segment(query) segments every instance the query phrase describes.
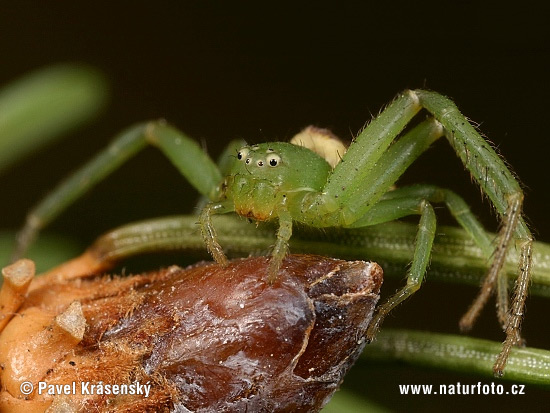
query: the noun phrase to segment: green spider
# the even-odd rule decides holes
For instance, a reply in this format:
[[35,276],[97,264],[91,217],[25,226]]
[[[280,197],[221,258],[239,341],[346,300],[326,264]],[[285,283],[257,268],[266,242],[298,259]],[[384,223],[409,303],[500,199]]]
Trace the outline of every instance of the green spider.
[[[308,148],[287,143],[275,142],[242,147],[226,158],[218,167],[193,140],[162,122],[151,122],[131,127],[116,138],[111,145],[63,183],[29,213],[24,227],[18,237],[17,257],[22,256],[39,231],[75,199],[134,154],[149,144],[159,148],[201,194],[209,199],[199,216],[199,224],[207,248],[217,262],[224,265],[227,259],[218,241],[211,219],[212,215],[233,212],[256,221],[278,220],[277,238],[271,255],[268,279],[272,283],[287,251],[294,221],[312,227],[364,227],[394,220],[411,215],[420,215],[415,249],[406,284],[378,308],[367,333],[366,341],[372,341],[385,316],[396,306],[418,290],[426,272],[436,228],[436,219],[432,203],[444,203],[459,224],[466,230],[490,261],[489,270],[479,294],[459,323],[463,330],[469,330],[496,286],[498,318],[507,336],[494,366],[494,374],[501,376],[512,346],[521,343],[520,330],[530,276],[533,238],[522,217],[523,193],[518,183],[503,161],[449,99],[434,92],[422,90],[408,90],[401,94],[355,138],[345,154],[336,149],[336,158],[341,157],[341,162],[329,161]],[[501,217],[501,228],[496,240],[492,240],[461,197],[449,190],[427,185],[416,185],[394,189],[394,184],[410,165],[436,140],[442,136],[446,138]],[[519,273],[511,306],[508,305],[507,280],[502,268],[512,242],[520,249]],[[433,115],[402,134],[409,123],[423,108]]]

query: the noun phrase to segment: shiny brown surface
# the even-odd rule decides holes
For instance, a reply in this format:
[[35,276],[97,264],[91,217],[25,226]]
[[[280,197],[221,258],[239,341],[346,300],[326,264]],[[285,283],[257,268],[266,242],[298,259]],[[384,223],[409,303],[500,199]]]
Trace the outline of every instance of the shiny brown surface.
[[[313,256],[295,255],[286,257],[275,284],[265,282],[268,260],[264,257],[233,261],[225,269],[213,264],[202,264],[186,269],[172,267],[155,272],[122,278],[101,277],[60,282],[33,290],[19,313],[33,316],[14,318],[0,337],[0,363],[5,366],[15,362],[12,356],[21,353],[21,345],[32,347],[34,340],[40,339],[40,354],[35,353],[18,368],[19,375],[2,373],[2,392],[0,398],[4,411],[41,411],[53,402],[51,396],[32,394],[27,402],[15,390],[27,372],[35,381],[42,380],[50,384],[89,381],[94,383],[119,384],[136,382],[152,384],[151,393],[146,399],[143,395],[113,396],[109,395],[58,397],[54,402],[61,406],[64,402],[76,409],[107,411],[169,411],[177,407],[184,411],[318,411],[336,389],[363,347],[363,336],[378,298],[378,292],[382,279],[382,270],[375,263],[349,262]],[[58,349],[49,348],[42,333],[54,317],[75,300],[80,300],[87,325],[83,340],[60,356]]]

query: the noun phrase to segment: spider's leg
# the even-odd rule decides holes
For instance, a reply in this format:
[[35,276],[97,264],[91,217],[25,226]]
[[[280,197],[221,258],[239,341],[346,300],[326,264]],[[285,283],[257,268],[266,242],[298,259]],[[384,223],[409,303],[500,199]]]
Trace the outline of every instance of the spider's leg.
[[22,256],[42,228],[54,219],[73,202],[134,155],[149,144],[158,147],[201,194],[211,199],[215,197],[222,179],[219,170],[198,144],[179,131],[161,122],[150,122],[133,126],[118,135],[109,146],[63,182],[51,193],[29,212],[23,229],[18,233],[16,250],[13,255],[14,260]]
[[[462,228],[470,235],[488,261],[494,252],[493,240],[483,226],[471,211],[464,199],[454,192],[448,189],[426,184],[417,184],[399,188],[388,192],[382,197],[382,201],[405,197],[422,199],[426,199],[432,203],[444,203],[453,217]],[[362,226],[373,225],[360,219],[353,225],[358,227]]]
[[[218,169],[223,177],[227,176],[230,172],[229,170],[238,152],[247,143],[242,139],[235,139],[230,142],[224,149],[218,157],[217,162]],[[195,208],[194,212],[201,211],[204,206],[210,201],[209,195],[202,195],[197,202]]]
[[414,253],[412,263],[407,275],[407,284],[388,299],[382,305],[378,306],[375,314],[368,328],[366,335],[367,342],[371,342],[375,336],[385,316],[395,307],[413,294],[419,289],[425,274],[429,260],[435,234],[436,226],[436,218],[432,205],[426,200],[420,200],[413,198],[397,198],[390,201],[382,201],[370,210],[368,214],[379,215],[377,209],[381,208],[386,211],[395,211],[386,216],[388,221],[396,219],[400,217],[415,214],[421,214],[415,245]]
[[[413,185],[388,192],[379,203],[353,225],[353,227],[369,226],[400,218],[407,215],[418,213],[422,215],[429,214],[421,209],[415,209],[417,205],[422,206],[424,202],[437,203],[445,203],[450,212],[457,221],[475,241],[485,256],[489,258],[493,250],[491,240],[486,231],[468,207],[462,198],[450,190],[430,185]],[[376,316],[376,324],[370,329],[368,339],[372,339],[383,319],[395,306],[414,293],[419,287],[424,274],[414,273],[418,271],[425,271],[426,267],[415,263],[416,259],[423,264],[424,255],[419,258],[419,249],[424,247],[418,243],[428,244],[426,237],[422,238],[420,232],[426,225],[421,219],[419,233],[417,237],[413,262],[408,276],[407,285],[388,300],[381,308],[380,314]],[[422,250],[429,260],[430,252]]]
[[[389,311],[416,291],[419,287],[424,276],[429,259],[435,231],[436,221],[432,206],[427,200],[416,197],[403,197],[380,202],[380,199],[414,161],[437,139],[444,134],[441,125],[435,119],[428,119],[418,125],[394,143],[381,154],[373,165],[362,166],[368,170],[358,170],[349,158],[350,150],[352,155],[351,159],[355,159],[355,149],[349,148],[341,168],[349,174],[348,187],[340,188],[334,194],[329,184],[324,188],[321,194],[313,196],[304,211],[310,211],[318,217],[318,223],[349,227],[364,226],[390,221],[406,216],[416,214],[421,215],[413,261],[408,277],[407,285],[380,307],[369,329],[368,339],[372,339],[384,317]],[[331,213],[324,213],[330,204],[337,204],[338,210]]]
[[[361,182],[369,181],[368,177],[373,167],[385,153],[388,148],[409,122],[421,109],[418,98],[412,92],[405,92],[399,96],[383,111],[365,127],[361,133],[353,140],[341,162],[337,164],[323,191],[332,197],[337,199],[339,204],[345,204],[348,198],[353,196],[353,188]],[[385,188],[382,192],[386,192]]]
[[350,146],[343,161],[335,167],[335,172],[341,165],[341,169],[347,172],[348,184],[331,190],[334,176],[330,177],[328,183],[322,191],[306,197],[302,203],[302,213],[304,223],[314,226],[339,226],[350,227],[369,211],[418,157],[436,140],[443,135],[443,130],[440,124],[432,118],[422,122],[395,142],[371,165],[362,165],[367,170],[362,170],[354,164],[356,146]]
[[530,276],[533,238],[522,217],[523,193],[518,182],[502,160],[449,99],[434,92],[419,90],[413,92],[418,98],[421,104],[425,108],[444,126],[448,140],[463,163],[488,197],[501,217],[502,223],[493,260],[481,292],[463,319],[463,325],[472,324],[496,284],[502,288],[497,298],[503,300],[507,298],[502,291],[505,282],[496,280],[504,276],[501,270],[513,238],[520,249],[519,273],[516,283],[512,305],[507,315],[502,314],[507,305],[499,304],[500,318],[503,322],[506,333],[506,340],[494,368],[495,374],[501,375],[511,348],[520,341],[520,331]]
[[[199,223],[204,241],[208,250],[218,264],[227,265],[228,261],[220,244],[219,245],[217,234],[211,220],[212,214],[222,214],[234,211],[234,204],[229,201],[223,201],[219,202],[212,202],[205,205],[199,216]],[[267,281],[271,284],[276,280],[280,266],[286,255],[288,248],[288,243],[292,234],[292,216],[288,210],[283,206],[278,209],[277,214],[279,221],[279,227],[277,233],[276,241],[271,254],[270,262],[268,268]]]
[[211,219],[212,214],[222,214],[233,210],[231,203],[222,201],[214,203],[212,202],[205,205],[199,216],[199,224],[201,231],[201,233],[207,249],[217,263],[224,266],[228,264],[228,261],[223,249],[219,243],[217,235]]
[[288,250],[288,243],[292,234],[292,216],[286,208],[282,208],[278,211],[279,225],[276,242],[272,251],[271,257],[268,269],[268,282],[272,283],[276,280],[280,266]]

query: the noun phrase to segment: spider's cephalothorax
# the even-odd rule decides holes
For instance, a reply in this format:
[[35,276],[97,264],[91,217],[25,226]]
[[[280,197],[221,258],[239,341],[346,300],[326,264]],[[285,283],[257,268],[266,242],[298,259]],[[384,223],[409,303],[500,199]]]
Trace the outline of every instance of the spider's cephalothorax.
[[[101,153],[32,210],[18,238],[17,256],[21,256],[40,229],[59,214],[71,201],[91,187],[122,162],[148,144],[159,147],[189,181],[209,201],[200,212],[199,224],[207,248],[218,263],[224,265],[228,262],[212,224],[212,215],[233,212],[258,221],[273,219],[278,220],[278,230],[270,261],[268,280],[273,283],[288,248],[293,222],[300,222],[313,227],[366,227],[412,215],[420,216],[415,247],[406,285],[379,307],[367,333],[367,341],[372,339],[386,314],[419,289],[426,272],[436,231],[436,217],[432,203],[444,203],[458,223],[472,238],[491,264],[480,293],[459,324],[463,330],[470,328],[490,295],[497,289],[499,321],[506,333],[506,340],[494,367],[494,373],[501,376],[511,348],[520,342],[520,329],[530,276],[533,238],[522,217],[523,193],[519,184],[505,163],[449,99],[437,93],[424,90],[408,90],[402,93],[362,130],[347,150],[333,140],[330,132],[317,128],[308,128],[294,138],[294,142],[310,149],[287,143],[269,143],[235,148],[237,156],[231,166],[224,160],[218,166],[207,156],[199,145],[177,130],[161,122],[139,124],[122,133],[107,150]],[[436,140],[445,137],[483,192],[490,200],[501,220],[501,229],[496,240],[491,238],[460,196],[447,189],[428,185],[413,185],[395,189],[395,183],[413,162]],[[506,274],[501,270],[513,244],[518,250],[518,276],[512,301],[509,306]],[[413,128],[406,127],[421,110],[431,115]],[[149,243],[154,249],[156,237],[151,236],[143,240],[136,236],[136,243]]]
[[265,221],[277,217],[279,212],[283,208],[299,208],[300,199],[307,193],[321,191],[331,171],[330,165],[321,157],[305,147],[298,147],[289,143],[274,142],[243,147],[239,150],[222,187],[222,197],[232,203],[237,214],[259,221]]

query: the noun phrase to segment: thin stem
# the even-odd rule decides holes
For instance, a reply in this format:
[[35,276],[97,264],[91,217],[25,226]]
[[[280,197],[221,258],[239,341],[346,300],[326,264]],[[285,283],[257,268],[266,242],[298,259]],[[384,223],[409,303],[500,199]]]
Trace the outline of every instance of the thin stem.
[[[294,229],[289,248],[291,253],[307,252],[349,259],[361,259],[377,261],[383,268],[386,277],[404,277],[403,268],[412,261],[417,225],[401,222],[391,222],[370,227],[355,229],[305,229],[298,226]],[[205,245],[199,230],[197,215],[160,218],[133,223],[115,229],[101,236],[89,250],[99,261],[114,262],[139,254],[163,251],[184,251],[206,255]],[[464,230],[454,227],[440,226],[437,231],[432,252],[428,275],[430,281],[434,280],[478,286],[486,273],[489,263],[484,253]],[[274,242],[276,230],[274,226],[251,224],[241,218],[231,215],[213,216],[213,224],[216,228],[218,240],[230,257],[267,253]],[[534,262],[530,294],[550,298],[550,245],[535,241],[533,251]],[[517,276],[518,253],[512,249],[508,255],[504,267],[511,284]]]
[[[501,350],[501,343],[480,339],[456,335],[396,329],[383,329],[373,344],[366,346],[361,358],[365,360],[397,360],[418,366],[429,367],[459,372],[474,373],[489,377],[493,375],[493,365],[497,356]],[[511,349],[503,379],[514,382],[533,384],[550,387],[550,351],[526,347],[515,347]]]

